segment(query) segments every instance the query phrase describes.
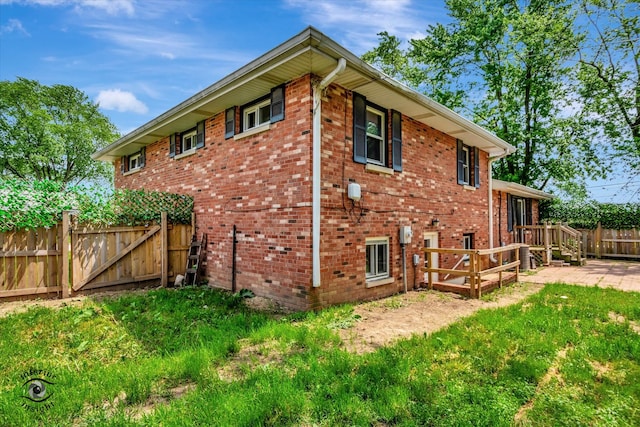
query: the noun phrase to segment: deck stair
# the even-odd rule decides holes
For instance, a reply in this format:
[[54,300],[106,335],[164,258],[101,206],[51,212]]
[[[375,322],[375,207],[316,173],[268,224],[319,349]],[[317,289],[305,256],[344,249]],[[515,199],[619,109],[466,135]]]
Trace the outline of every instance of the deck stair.
[[575,265],[586,265],[586,251],[585,249],[586,241],[583,237],[581,232],[572,228],[565,224],[557,224],[546,223],[539,225],[515,226],[517,243],[523,243],[529,245],[529,249],[538,264],[550,266],[557,266],[566,264]]
[[207,236],[204,232],[201,240],[197,240],[197,236],[193,235],[188,254],[184,282],[185,285],[194,285],[199,284],[201,267],[203,257],[207,242]]

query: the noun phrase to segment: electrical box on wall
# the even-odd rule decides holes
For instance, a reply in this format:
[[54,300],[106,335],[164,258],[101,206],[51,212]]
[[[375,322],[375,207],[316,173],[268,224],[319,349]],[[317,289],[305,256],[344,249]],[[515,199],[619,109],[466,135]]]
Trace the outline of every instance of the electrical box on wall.
[[413,265],[416,266],[419,264],[420,260],[420,255],[416,254],[414,254],[413,257]]
[[348,198],[352,200],[358,202],[361,198],[361,189],[360,185],[354,182],[352,182],[348,184]]
[[400,244],[409,244],[411,243],[412,231],[410,226],[402,226],[400,227],[400,231],[399,240]]

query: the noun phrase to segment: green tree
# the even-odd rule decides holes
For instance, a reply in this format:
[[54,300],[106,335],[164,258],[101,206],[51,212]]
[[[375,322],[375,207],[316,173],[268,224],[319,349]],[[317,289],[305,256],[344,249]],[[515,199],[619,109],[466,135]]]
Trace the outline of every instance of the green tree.
[[569,99],[571,76],[570,59],[574,58],[579,39],[573,32],[574,19],[571,4],[562,0],[445,0],[452,23],[428,26],[425,38],[409,40],[409,48],[403,51],[397,38],[382,32],[379,47],[364,55],[364,59],[377,65],[431,97],[479,123],[519,149],[516,153],[496,162],[493,176],[544,190],[549,184],[573,194],[584,195],[584,179],[602,177],[606,170],[593,140],[595,132],[593,120],[581,111],[574,112]]
[[91,154],[115,140],[118,136],[115,126],[99,110],[98,105],[90,101],[84,93],[74,87],[63,85],[44,86],[37,81],[21,78],[14,81],[0,81],[0,171],[5,175],[25,179],[48,180],[68,184],[77,184],[84,181],[105,178],[110,179],[113,169],[111,165],[93,160]]
[[579,58],[578,77],[582,84],[580,92],[586,111],[599,119],[604,135],[629,166],[640,172],[640,13],[637,0],[579,0],[578,9],[583,17],[585,32],[587,36],[579,48]]

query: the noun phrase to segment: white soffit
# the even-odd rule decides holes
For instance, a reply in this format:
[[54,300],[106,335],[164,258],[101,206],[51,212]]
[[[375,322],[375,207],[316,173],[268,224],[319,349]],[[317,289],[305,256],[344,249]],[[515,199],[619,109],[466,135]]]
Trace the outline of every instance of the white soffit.
[[348,65],[345,71],[338,75],[334,82],[339,85],[362,94],[370,101],[390,109],[396,110],[442,132],[463,140],[468,145],[475,146],[495,156],[515,151],[514,147],[477,125],[430,99],[391,79],[310,26],[301,33],[152,120],[105,148],[95,153],[93,157],[100,160],[112,161],[124,155],[130,154],[149,144],[193,127],[199,121],[219,113],[232,106],[240,106],[268,93],[273,87],[310,73],[323,77],[334,69],[339,58],[344,57]]

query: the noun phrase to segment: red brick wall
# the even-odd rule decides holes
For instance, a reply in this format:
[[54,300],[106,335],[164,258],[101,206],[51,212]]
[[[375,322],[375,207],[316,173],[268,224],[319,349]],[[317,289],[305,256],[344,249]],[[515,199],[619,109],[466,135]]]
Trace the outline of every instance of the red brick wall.
[[[422,281],[423,273],[419,270],[425,260],[422,251],[424,232],[439,231],[439,247],[463,248],[463,233],[474,233],[476,248],[488,248],[488,210],[487,155],[481,151],[480,166],[481,187],[476,189],[466,189],[457,183],[456,166],[456,139],[404,116],[402,125],[403,147],[403,171],[389,175],[365,171],[364,165],[353,162],[352,123],[352,93],[333,85],[327,93],[323,107],[322,217],[322,287],[314,291],[317,305],[328,305],[347,301],[375,299],[403,291],[403,277],[399,227],[403,225],[411,225],[413,233],[412,243],[406,247],[407,281],[409,289]],[[365,278],[365,241],[366,237],[389,237],[390,244],[391,274],[396,281],[390,284],[367,288]],[[361,185],[362,200],[353,204],[345,192],[350,179]],[[452,267],[457,260],[454,256],[447,256],[440,260],[440,267]],[[412,254],[420,254],[420,264],[414,275]],[[433,218],[439,219],[441,224],[437,228],[431,225]]]
[[[515,243],[514,233],[508,231],[508,208],[507,206],[508,194],[504,192],[493,191],[494,217],[494,246],[508,245],[508,244]],[[533,225],[537,225],[540,221],[539,216],[539,200],[531,198],[532,220]]]
[[[237,289],[249,288],[259,295],[273,298],[293,309],[309,309],[350,301],[375,299],[403,290],[401,250],[398,240],[399,226],[411,225],[414,236],[406,249],[408,289],[422,281],[423,232],[439,231],[439,247],[463,247],[463,233],[474,233],[475,248],[488,248],[487,153],[480,152],[480,189],[466,189],[456,183],[456,139],[403,115],[403,171],[389,175],[365,171],[365,165],[353,163],[352,128],[352,93],[333,85],[325,94],[322,107],[321,274],[322,285],[312,289],[311,239],[312,93],[310,75],[286,84],[285,101],[285,120],[272,124],[269,131],[238,140],[224,138],[224,111],[207,119],[205,147],[189,157],[169,159],[169,137],[164,138],[147,147],[146,166],[137,172],[122,176],[116,161],[116,187],[145,188],[194,195],[198,234],[207,233],[209,242],[205,268],[211,285],[230,289],[232,273],[232,226],[237,226]],[[365,277],[365,242],[367,237],[389,237],[392,283],[367,288]],[[349,179],[362,185],[362,201],[353,204],[346,194]],[[440,267],[450,267],[457,261],[453,255],[440,260]],[[420,254],[420,264],[414,273],[412,254]],[[440,220],[439,228],[430,225],[435,217]]]
[[270,130],[238,140],[224,138],[224,111],[206,120],[205,147],[196,151],[193,155],[175,160],[169,157],[169,136],[147,147],[145,168],[123,177],[116,161],[116,187],[142,188],[194,195],[197,230],[198,234],[208,233],[205,269],[211,285],[231,289],[232,271],[232,226],[237,226],[237,289],[251,288],[256,294],[273,298],[294,309],[306,309],[311,277],[311,79],[307,76],[287,84],[285,95],[285,120],[271,124]]

